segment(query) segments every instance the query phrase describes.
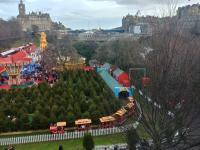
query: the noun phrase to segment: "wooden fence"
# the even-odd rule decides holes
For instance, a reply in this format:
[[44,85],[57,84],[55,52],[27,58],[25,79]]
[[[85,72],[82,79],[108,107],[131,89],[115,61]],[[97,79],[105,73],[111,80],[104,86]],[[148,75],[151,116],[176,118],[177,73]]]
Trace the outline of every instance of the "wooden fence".
[[95,146],[95,150],[115,150],[115,148],[119,149],[120,150],[127,150],[128,149],[128,145],[126,144],[117,144],[115,145],[107,145],[99,146]]
[[78,139],[83,138],[84,134],[88,132],[92,134],[92,136],[110,135],[114,134],[121,133],[124,131],[119,128],[115,127],[114,128],[102,129],[98,129],[86,131],[82,131],[66,132],[63,134],[51,134],[33,135],[19,137],[1,138],[0,139],[0,146],[13,145],[22,144],[35,143],[44,142],[55,141],[59,141],[73,139]]

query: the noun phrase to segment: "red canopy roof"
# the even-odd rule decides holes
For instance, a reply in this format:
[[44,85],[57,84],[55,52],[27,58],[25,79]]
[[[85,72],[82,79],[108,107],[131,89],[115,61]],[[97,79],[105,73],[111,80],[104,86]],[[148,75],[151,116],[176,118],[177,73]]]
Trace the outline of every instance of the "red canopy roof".
[[94,67],[86,66],[85,68],[84,66],[84,71],[94,71]]
[[11,87],[8,85],[2,85],[1,84],[0,89],[9,90]]
[[29,55],[24,51],[20,51],[16,53],[5,58],[0,58],[0,64],[6,65],[7,64],[18,64],[27,63],[32,61],[32,59],[27,57]]
[[6,68],[2,66],[2,68],[0,65],[0,73],[4,73],[2,72],[6,71]]

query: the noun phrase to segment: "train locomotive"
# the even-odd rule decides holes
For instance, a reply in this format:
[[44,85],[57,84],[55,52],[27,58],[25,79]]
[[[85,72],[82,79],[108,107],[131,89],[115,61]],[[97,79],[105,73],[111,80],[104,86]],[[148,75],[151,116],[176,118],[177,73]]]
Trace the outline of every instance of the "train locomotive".
[[[99,118],[99,124],[98,126],[92,125],[92,120],[90,119],[79,119],[75,121],[75,127],[70,129],[72,129],[78,131],[85,131],[89,130],[93,128],[110,128],[123,125],[126,121],[129,118],[133,117],[135,113],[136,105],[135,101],[133,97],[128,97],[128,103],[115,113],[109,116],[106,116]],[[65,122],[58,122],[55,124],[51,124],[49,130],[51,134],[64,134],[65,132],[65,128],[67,125],[67,123]]]

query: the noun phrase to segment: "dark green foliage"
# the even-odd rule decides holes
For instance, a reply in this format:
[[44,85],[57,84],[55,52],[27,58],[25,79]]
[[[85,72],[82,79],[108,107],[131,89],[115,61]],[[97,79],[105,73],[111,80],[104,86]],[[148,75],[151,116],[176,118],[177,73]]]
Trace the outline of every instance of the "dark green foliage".
[[[68,126],[74,126],[74,122],[76,119],[87,118],[91,118],[94,124],[99,124],[99,117],[112,114],[118,109],[119,109],[121,104],[120,101],[116,100],[112,93],[107,87],[103,80],[94,72],[75,71],[65,72],[59,74],[60,81],[55,84],[53,88],[52,88],[46,83],[39,85],[38,87],[34,87],[26,89],[16,89],[9,91],[0,90],[0,132],[11,131],[27,130],[38,129],[47,129],[50,123],[54,123],[60,121],[66,121]],[[16,116],[16,122],[10,121]],[[31,121],[29,120],[31,115]]]
[[95,50],[98,48],[98,44],[94,42],[78,42],[74,44],[74,46],[77,50],[79,54],[86,58],[88,64],[89,59],[90,61],[91,59],[94,55],[95,54]]
[[86,150],[92,150],[94,147],[94,142],[93,138],[91,134],[88,133],[84,135],[83,142],[83,146],[85,149]]
[[119,67],[119,68],[123,68],[123,70],[128,71],[129,68],[136,67],[140,67],[144,66],[144,59],[141,54],[145,52],[144,48],[143,47],[138,41],[131,39],[120,39],[118,40],[113,40],[103,43],[96,51],[94,58],[95,58],[102,63],[107,62],[108,62]]
[[126,137],[127,143],[129,147],[129,150],[136,150],[136,145],[139,141],[139,135],[138,135],[136,130],[133,128],[129,129],[126,133]]
[[59,147],[59,150],[63,150],[63,146],[61,144]]

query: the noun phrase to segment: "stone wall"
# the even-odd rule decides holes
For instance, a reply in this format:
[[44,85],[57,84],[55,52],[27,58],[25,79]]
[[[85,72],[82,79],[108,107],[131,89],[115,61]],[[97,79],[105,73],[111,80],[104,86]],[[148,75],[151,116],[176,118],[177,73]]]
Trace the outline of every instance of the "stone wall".
[[48,17],[42,17],[35,15],[36,16],[27,15],[23,17],[19,16],[18,19],[18,20],[22,27],[23,31],[32,31],[32,26],[34,25],[38,27],[40,31],[47,31],[52,29],[52,22],[50,18]]
[[20,0],[19,7],[18,5],[19,12],[19,16],[18,14],[17,19],[21,26],[23,31],[30,31],[34,30],[32,28],[33,26],[37,26],[40,32],[41,31],[47,31],[52,29],[53,24],[51,20],[50,15],[47,13],[43,13],[39,12],[39,13],[34,12],[27,14],[26,13],[25,3],[24,5],[23,0]]

